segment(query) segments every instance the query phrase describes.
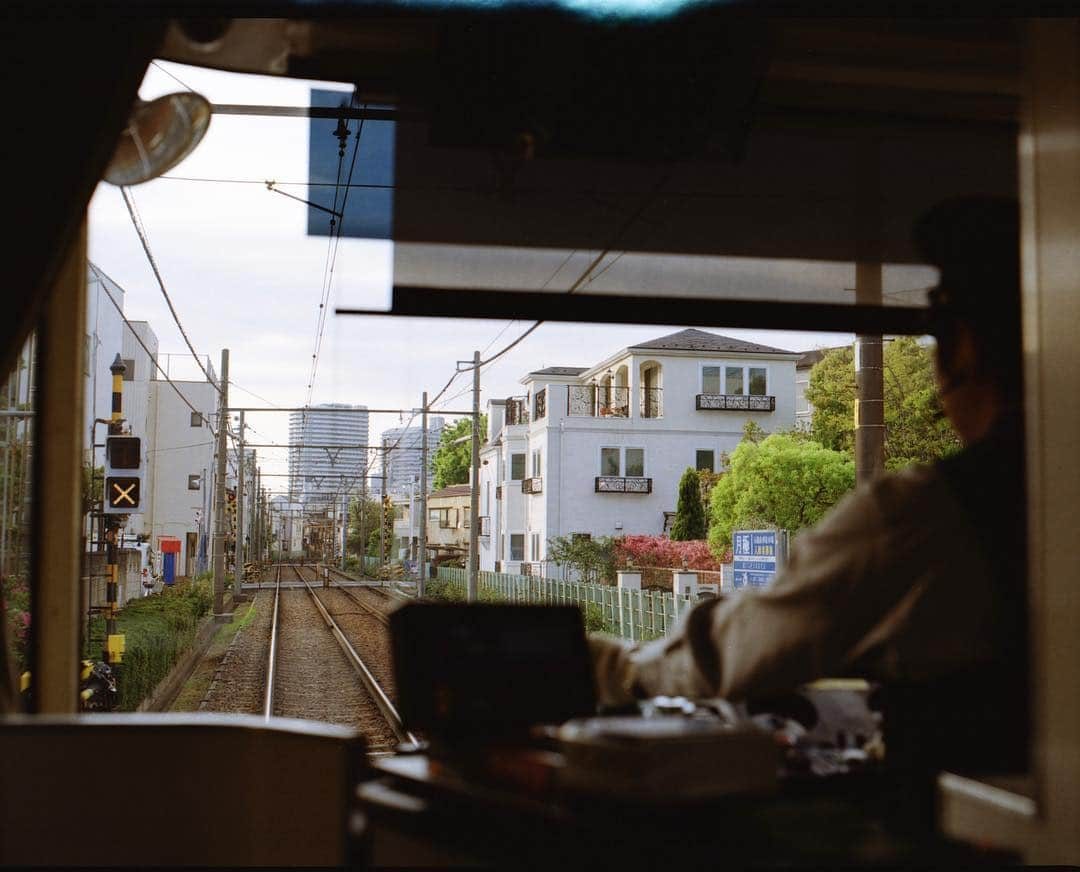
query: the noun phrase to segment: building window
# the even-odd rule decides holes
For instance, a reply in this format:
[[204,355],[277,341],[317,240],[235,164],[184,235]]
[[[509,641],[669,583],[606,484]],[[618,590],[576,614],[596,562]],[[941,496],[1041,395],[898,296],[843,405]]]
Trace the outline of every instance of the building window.
[[203,423],[203,415],[199,412],[192,412],[190,416],[190,427],[201,427]]
[[702,393],[718,395],[722,393],[721,389],[720,372],[721,368],[718,366],[706,366],[702,368]]
[[525,479],[526,454],[522,453],[513,453],[511,456],[511,480],[518,481]]
[[530,559],[534,561],[539,561],[541,557],[540,533],[532,533],[530,537],[530,544],[531,548],[530,555]]
[[525,535],[523,534],[510,534],[510,561],[520,561],[524,560],[524,545]]
[[197,491],[201,489],[202,478],[200,474],[193,474],[188,476],[188,489]]
[[700,471],[703,470],[710,472],[715,472],[715,454],[713,450],[696,450],[695,468]]
[[133,381],[135,378],[135,359],[122,359],[125,366],[125,370],[122,377],[122,381]]
[[763,367],[748,367],[748,393],[752,396],[763,396],[767,395],[767,370]]
[[640,448],[627,448],[625,451],[625,475],[628,477],[644,477],[644,449]]
[[744,393],[743,384],[743,377],[744,375],[742,367],[727,366],[725,369],[725,386],[724,393],[728,395],[741,395]]
[[429,524],[438,525],[440,522],[440,510],[436,508],[431,508],[427,511],[429,511],[428,520]]
[[600,474],[603,476],[619,476],[621,467],[620,464],[620,449],[616,448],[601,448],[601,455]]
[[542,477],[542,471],[541,450],[536,450],[532,452],[532,477]]

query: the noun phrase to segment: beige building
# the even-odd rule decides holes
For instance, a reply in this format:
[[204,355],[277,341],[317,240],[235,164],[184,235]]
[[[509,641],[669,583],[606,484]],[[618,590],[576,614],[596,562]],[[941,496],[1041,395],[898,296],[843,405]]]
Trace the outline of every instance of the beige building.
[[426,532],[430,560],[434,560],[442,554],[465,553],[468,547],[469,537],[470,502],[471,490],[469,484],[458,484],[445,487],[430,494],[427,500],[427,517]]

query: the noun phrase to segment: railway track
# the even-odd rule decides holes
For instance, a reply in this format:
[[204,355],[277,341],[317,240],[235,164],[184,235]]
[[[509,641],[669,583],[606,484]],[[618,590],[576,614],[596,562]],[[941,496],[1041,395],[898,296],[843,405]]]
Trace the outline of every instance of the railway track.
[[[405,729],[390,695],[378,680],[389,678],[389,652],[386,645],[385,632],[381,633],[379,662],[367,663],[354,644],[355,634],[342,627],[343,616],[338,604],[320,596],[312,586],[318,575],[317,568],[284,564],[275,569],[273,614],[266,671],[267,678],[263,703],[263,715],[268,718],[274,715],[310,717],[340,722],[342,706],[368,737],[370,750],[389,750],[396,744],[416,744],[416,738]],[[385,627],[387,618],[373,606],[365,604],[348,589],[335,585],[334,595],[342,594]],[[312,658],[321,668],[314,682],[308,669],[308,681],[298,687],[294,678],[305,660],[310,664]],[[282,582],[297,581],[303,589],[283,589]],[[351,682],[342,678],[342,669],[352,673]],[[336,642],[339,654],[332,653],[329,638]],[[372,722],[372,712],[377,713],[379,729]]]

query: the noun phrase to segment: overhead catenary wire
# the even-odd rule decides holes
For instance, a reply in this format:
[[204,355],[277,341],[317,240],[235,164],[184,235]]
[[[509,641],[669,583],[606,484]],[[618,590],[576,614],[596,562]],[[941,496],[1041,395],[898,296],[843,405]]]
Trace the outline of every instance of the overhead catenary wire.
[[120,189],[130,217],[159,286],[174,320],[188,348],[207,381],[220,393],[220,389],[216,384],[197,353],[181,321],[166,287],[153,254],[143,225],[138,215],[133,196],[127,187],[123,186]]
[[217,432],[210,423],[207,415],[194,407],[158,363],[155,354],[150,351],[138,334],[109,289],[103,275],[91,261],[87,263],[97,276],[97,280],[125,324],[129,329],[137,342],[143,349],[157,370],[185,404],[192,412],[200,415],[206,423],[212,434],[217,438]]

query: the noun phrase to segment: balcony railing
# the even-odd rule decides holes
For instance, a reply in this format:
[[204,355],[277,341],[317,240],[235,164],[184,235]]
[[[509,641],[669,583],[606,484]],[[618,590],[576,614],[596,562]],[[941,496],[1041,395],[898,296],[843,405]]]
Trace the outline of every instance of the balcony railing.
[[597,476],[595,480],[595,493],[626,493],[649,494],[652,489],[652,479],[643,477]]
[[527,402],[525,398],[507,398],[505,401],[506,417],[506,425],[528,424],[529,420],[529,412]]
[[529,494],[538,494],[542,493],[542,477],[537,476],[523,479],[521,483],[521,487],[522,493]]
[[536,393],[534,400],[534,420],[539,420],[546,417],[546,389],[542,389]]
[[704,394],[698,394],[696,398],[696,410],[754,411],[770,412],[775,410],[775,396],[745,395]]
[[641,390],[641,396],[640,409],[642,418],[659,418],[663,417],[662,388],[647,388],[643,387]]
[[568,391],[567,416],[572,417],[607,417],[626,418],[630,416],[630,399],[629,388],[624,386],[603,386],[591,385],[569,385]]

